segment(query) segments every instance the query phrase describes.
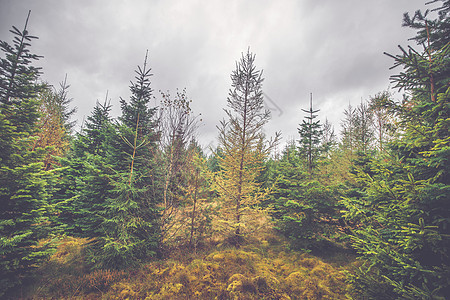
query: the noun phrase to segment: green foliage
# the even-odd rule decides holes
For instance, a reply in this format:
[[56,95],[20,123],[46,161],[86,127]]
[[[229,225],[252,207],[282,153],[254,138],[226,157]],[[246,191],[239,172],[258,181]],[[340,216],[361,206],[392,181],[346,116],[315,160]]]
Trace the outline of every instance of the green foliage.
[[52,200],[57,206],[59,213],[57,222],[60,228],[64,233],[83,237],[93,237],[99,234],[99,226],[101,219],[100,212],[104,210],[105,201],[113,187],[110,177],[115,174],[108,160],[108,154],[111,139],[115,138],[115,133],[109,113],[111,107],[105,100],[105,104],[97,103],[92,113],[88,118],[82,131],[76,135],[72,142],[71,150],[66,157],[60,160],[62,167],[58,172],[59,179],[56,187],[57,191]]
[[10,31],[14,36],[13,46],[5,41],[0,41],[0,49],[6,56],[0,59],[0,103],[3,104],[11,103],[15,104],[23,99],[35,97],[42,88],[35,83],[39,76],[40,68],[36,67],[32,65],[33,61],[38,60],[41,56],[31,53],[29,49],[31,40],[38,38],[30,35],[27,29],[28,22],[31,11],[29,11],[25,24],[24,29],[21,31],[13,25]]
[[100,194],[90,199],[102,199],[94,213],[94,221],[99,223],[89,224],[94,230],[90,229],[92,240],[88,246],[89,259],[95,267],[106,268],[121,268],[135,265],[140,261],[155,255],[158,250],[160,237],[159,224],[159,213],[156,207],[157,199],[154,194],[154,175],[155,163],[153,159],[153,154],[157,137],[155,130],[156,125],[153,119],[154,110],[147,107],[151,94],[148,77],[152,74],[146,68],[146,59],[142,70],[139,66],[137,73],[137,82],[131,85],[132,96],[129,104],[122,100],[122,115],[119,123],[107,138],[105,157],[100,157],[101,164],[97,164],[92,179],[96,181],[100,179],[100,185],[94,189],[90,186],[88,190],[84,190],[84,196],[89,195],[93,191]]
[[90,244],[88,248],[91,260],[96,267],[107,268],[121,268],[129,266],[135,266],[139,261],[147,259],[155,255],[159,245],[158,218],[158,213],[156,209],[152,208],[150,201],[144,201],[149,198],[148,188],[136,188],[141,183],[137,180],[131,177],[131,183],[127,173],[126,175],[113,182],[113,188],[105,202],[104,210],[100,212],[102,219],[100,226],[100,233]]
[[122,113],[118,120],[125,126],[132,129],[139,128],[139,136],[148,138],[155,135],[154,129],[156,125],[154,117],[157,108],[150,108],[149,103],[152,98],[152,91],[150,84],[151,69],[147,69],[147,59],[148,51],[147,51],[142,69],[139,65],[137,70],[135,70],[136,75],[135,77],[136,81],[131,83],[130,90],[132,94],[129,103],[123,99],[120,101]]
[[321,250],[337,241],[339,235],[336,229],[338,222],[337,201],[340,192],[337,187],[332,187],[329,183],[330,171],[327,170],[329,163],[330,152],[334,142],[334,133],[329,123],[326,123],[326,128],[322,128],[320,121],[315,121],[317,110],[313,110],[312,105],[312,96],[309,110],[303,110],[307,115],[300,126],[299,130],[300,138],[298,148],[293,141],[285,147],[281,159],[272,162],[272,171],[267,180],[276,184],[276,188],[270,196],[270,201],[266,201],[265,205],[271,205],[273,218],[277,229],[290,240],[292,247],[296,249]]
[[45,149],[39,148],[32,149],[33,136],[37,131],[39,101],[33,98],[40,89],[35,83],[38,74],[37,69],[28,64],[39,57],[30,53],[28,48],[30,40],[34,38],[28,34],[26,22],[24,30],[20,32],[15,26],[11,32],[15,35],[13,47],[2,41],[0,47],[7,57],[1,59],[0,70],[0,258],[0,296],[16,285],[29,274],[30,270],[38,266],[51,252],[48,243],[37,243],[40,239],[45,238],[49,233],[48,213],[50,209],[48,201],[52,191],[52,185],[53,175],[43,169],[42,161]]
[[272,207],[272,216],[275,220],[276,228],[291,241],[292,248],[300,249],[319,250],[328,244],[329,241],[337,238],[336,229],[336,225],[338,215],[337,208],[337,201],[339,193],[338,189],[324,185],[318,181],[309,179],[309,174],[305,172],[304,166],[302,160],[297,151],[295,145],[292,144],[287,146],[281,159],[277,161],[274,173],[277,189],[270,195]]
[[60,210],[59,219],[60,228],[65,232],[79,237],[90,238],[86,246],[86,259],[94,268],[122,268],[135,265],[140,261],[155,255],[159,247],[159,215],[156,205],[158,199],[155,195],[155,178],[153,154],[157,137],[155,130],[156,125],[152,118],[155,110],[147,107],[151,94],[148,78],[151,74],[146,69],[146,60],[143,69],[139,68],[137,72],[137,82],[131,85],[132,94],[130,102],[121,101],[123,113],[118,124],[114,124],[109,114],[111,106],[106,100],[104,104],[98,102],[81,132],[75,137],[69,156],[61,161],[63,167],[59,174],[61,178],[54,201]]
[[345,217],[360,224],[353,232],[352,241],[355,248],[367,261],[353,277],[356,286],[361,294],[380,299],[392,298],[395,294],[405,297],[415,298],[420,296],[413,290],[432,291],[434,295],[445,294],[442,289],[448,287],[448,266],[446,266],[447,257],[448,241],[445,225],[448,221],[448,212],[445,208],[443,197],[448,194],[450,188],[441,185],[438,191],[425,180],[416,180],[411,173],[402,167],[392,170],[392,160],[388,164],[372,160],[370,164],[370,175],[364,171],[358,172],[358,180],[364,187],[362,196],[355,198],[344,198],[342,202],[347,210]]
[[82,158],[88,153],[94,155],[98,155],[102,157],[106,157],[109,145],[114,132],[110,115],[111,108],[111,104],[105,100],[104,104],[97,102],[91,115],[87,117],[87,120],[84,125],[82,132],[77,135],[73,147],[73,155]]
[[[404,71],[392,78],[396,85],[410,93],[410,97],[399,103],[387,100],[382,104],[399,119],[400,133],[398,138],[391,143],[391,152],[384,157],[368,159],[355,166],[356,178],[360,187],[358,196],[343,198],[342,203],[346,208],[345,217],[359,224],[354,230],[352,235],[353,245],[366,262],[352,278],[352,282],[361,295],[378,299],[396,298],[409,299],[444,299],[450,292],[450,272],[448,251],[450,244],[450,211],[448,205],[450,194],[449,169],[450,140],[448,128],[450,124],[449,111],[450,95],[448,69],[450,50],[448,42],[440,49],[426,48],[422,54],[410,48],[408,52],[402,50],[402,54],[394,57],[396,65],[404,67]],[[448,13],[449,5],[447,1],[445,7],[444,16]],[[448,22],[448,17],[438,22]],[[430,34],[427,36],[431,39],[436,35]],[[436,28],[427,28],[429,33]]]
[[311,176],[312,176],[313,171],[316,167],[318,159],[324,149],[321,145],[323,130],[319,120],[313,121],[318,116],[314,114],[320,110],[313,110],[312,101],[312,93],[311,95],[310,106],[309,110],[301,109],[307,114],[301,124],[298,130],[300,136],[299,145],[299,155],[304,158],[306,165]]

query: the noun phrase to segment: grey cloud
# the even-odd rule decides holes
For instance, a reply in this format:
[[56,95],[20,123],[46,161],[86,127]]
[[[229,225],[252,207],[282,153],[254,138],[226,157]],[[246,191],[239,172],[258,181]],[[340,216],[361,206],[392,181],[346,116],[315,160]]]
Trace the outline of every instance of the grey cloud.
[[202,113],[203,124],[199,130],[200,142],[206,146],[217,137],[216,125],[224,116],[223,111],[231,82],[229,76],[241,54],[249,47],[256,55],[256,66],[264,71],[264,91],[283,112],[281,117],[275,110],[266,129],[268,134],[281,130],[285,138],[297,137],[297,127],[303,117],[300,109],[307,107],[310,92],[314,92],[315,106],[321,109],[320,118],[332,121],[338,131],[343,109],[350,103],[354,104],[388,87],[391,62],[389,58],[383,55],[383,51],[397,53],[397,44],[404,44],[415,32],[401,27],[402,12],[424,8],[424,0],[337,1],[327,0],[237,1],[198,1],[126,1],[108,0],[97,1],[1,0],[0,5],[0,39],[10,41],[8,30],[12,25],[22,28],[28,9],[32,9],[30,32],[41,39],[33,44],[33,51],[46,57],[38,63],[44,67],[44,79],[56,85],[67,73],[71,86],[70,95],[74,100],[73,104],[79,107],[78,118],[88,115],[96,101],[104,98],[107,90],[114,106],[114,114],[120,114],[119,97],[129,98],[129,82],[134,76],[133,70],[144,61],[145,50],[149,50],[149,64],[153,72],[152,85],[157,99],[160,91],[186,88],[195,112]]

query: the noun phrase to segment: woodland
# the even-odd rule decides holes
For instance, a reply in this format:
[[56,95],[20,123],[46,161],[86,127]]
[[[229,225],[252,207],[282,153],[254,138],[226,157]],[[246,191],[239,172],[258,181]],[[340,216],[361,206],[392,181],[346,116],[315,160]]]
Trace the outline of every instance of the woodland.
[[9,299],[448,299],[450,292],[449,240],[450,202],[450,115],[450,1],[437,1],[440,5],[432,19],[428,10],[404,15],[403,25],[415,29],[415,47],[399,47],[398,54],[387,53],[396,72],[391,78],[392,88],[403,93],[403,100],[394,100],[390,90],[380,91],[355,107],[347,106],[337,134],[329,121],[321,123],[311,97],[310,105],[299,112],[298,136],[287,143],[280,153],[273,151],[280,141],[280,133],[271,138],[264,135],[264,126],[270,119],[270,112],[264,108],[262,71],[258,68],[255,54],[248,51],[242,54],[230,76],[231,83],[225,109],[226,118],[218,124],[218,146],[208,154],[196,140],[199,115],[192,111],[186,91],[162,92],[160,106],[150,106],[155,95],[151,82],[151,68],[146,56],[130,85],[131,97],[119,101],[121,112],[117,119],[110,116],[112,104],[108,99],[98,102],[79,130],[75,130],[69,83],[65,79],[57,88],[39,79],[43,71],[38,65],[40,56],[32,52],[32,41],[37,38],[29,34],[28,17],[22,30],[12,25],[12,42],[0,41],[0,246],[0,298]]

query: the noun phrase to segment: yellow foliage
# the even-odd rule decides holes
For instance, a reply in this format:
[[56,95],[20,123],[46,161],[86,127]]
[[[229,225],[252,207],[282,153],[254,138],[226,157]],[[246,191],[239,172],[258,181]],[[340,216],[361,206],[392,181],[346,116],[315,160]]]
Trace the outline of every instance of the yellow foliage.
[[[171,299],[322,299],[345,299],[349,290],[342,267],[335,267],[311,255],[286,250],[283,243],[273,241],[264,243],[245,245],[239,249],[218,249],[197,255],[185,260],[171,259],[150,262],[139,269],[119,271],[113,270],[100,270],[89,272],[80,259],[82,255],[81,246],[86,240],[67,238],[61,244],[49,263],[58,262],[59,269],[53,265],[52,274],[45,274],[35,293],[28,299]],[[75,262],[79,267],[75,271],[67,266]],[[49,272],[49,266],[40,271]]]
[[40,95],[41,104],[39,109],[41,114],[38,125],[39,131],[36,135],[36,138],[32,149],[34,150],[40,148],[46,149],[46,154],[43,160],[44,166],[46,170],[51,169],[57,163],[54,157],[62,157],[68,150],[70,146],[69,132],[64,125],[64,118],[58,106],[55,101],[58,97],[53,91],[46,89]]

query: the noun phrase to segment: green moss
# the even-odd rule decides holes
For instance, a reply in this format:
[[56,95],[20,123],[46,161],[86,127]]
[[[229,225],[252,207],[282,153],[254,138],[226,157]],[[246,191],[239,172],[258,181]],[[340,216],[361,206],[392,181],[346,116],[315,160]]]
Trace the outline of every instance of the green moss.
[[[268,247],[262,250],[255,244],[236,249],[215,250],[194,256],[189,260],[179,260],[178,256],[164,260],[150,262],[138,269],[129,269],[116,274],[119,271],[99,270],[92,273],[82,261],[81,240],[70,240],[62,244],[50,262],[59,262],[59,265],[53,265],[53,275],[45,277],[47,282],[39,287],[40,292],[29,298],[36,299],[50,298],[63,299],[212,299],[345,299],[349,287],[345,282],[345,276],[341,267],[336,267],[315,256],[288,250],[280,244]],[[67,264],[78,264],[71,269]]]

